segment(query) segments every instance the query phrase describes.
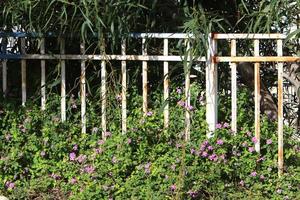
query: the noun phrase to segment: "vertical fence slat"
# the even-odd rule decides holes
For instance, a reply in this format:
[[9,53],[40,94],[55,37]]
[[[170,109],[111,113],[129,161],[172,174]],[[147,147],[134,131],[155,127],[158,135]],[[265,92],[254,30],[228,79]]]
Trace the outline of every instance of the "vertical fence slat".
[[[46,78],[45,73],[46,75],[45,68],[45,60],[41,60],[41,109],[44,110],[45,110],[46,104],[46,85],[45,87],[46,82]],[[45,54],[45,38],[43,38],[41,39],[40,50],[40,54],[43,55]]]
[[[277,64],[278,66],[278,173],[280,177],[283,173],[284,158],[283,155],[283,63],[279,63]],[[277,40],[277,55],[279,56],[283,56],[283,44],[282,40]]]
[[[86,62],[85,60],[81,60],[81,70],[80,85],[81,105],[81,126],[82,130],[81,131],[82,133],[86,133]],[[85,53],[85,43],[83,42],[81,42],[80,47],[80,52],[83,56]]]
[[[166,61],[165,60],[163,64],[164,66],[164,104],[165,102],[164,111],[164,127],[167,128],[169,127],[169,63]],[[164,56],[168,56],[168,39],[165,38],[164,41]]]
[[[148,82],[147,72],[148,70],[148,66],[147,61],[143,61],[142,64],[142,78],[143,100],[143,110],[144,114],[146,114],[148,109],[148,90],[147,86]],[[145,42],[146,44],[146,40],[144,37],[142,40],[142,55],[147,55],[147,48]]]
[[190,128],[191,124],[190,105],[190,71],[191,65],[192,63],[190,62],[191,58],[191,53],[190,42],[188,41],[186,41],[187,47],[186,51],[187,53],[187,58],[185,68],[185,100],[186,98],[185,104],[186,108],[185,117],[185,139],[186,141],[190,140]]
[[208,39],[208,43],[206,71],[206,120],[208,124],[209,132],[207,133],[207,137],[211,137],[212,136],[212,132],[215,130],[217,122],[217,86],[218,82],[217,77],[218,76],[217,71],[217,62],[216,64],[213,58],[217,51],[217,43],[215,39],[213,39],[211,33]]
[[[231,121],[231,129],[235,135],[237,131],[237,64],[235,63],[230,63],[231,67],[231,99],[232,114]],[[236,41],[237,40],[233,39],[231,41],[231,55],[232,57],[236,56]]]
[[[27,60],[23,59],[21,61],[21,73],[22,79],[21,77],[22,83],[22,105],[25,106],[27,95],[26,88],[26,61]],[[25,38],[21,38],[21,53],[22,55],[26,54],[25,47]]]
[[[260,91],[260,63],[255,63],[254,75],[255,91],[255,136],[257,141],[255,144],[255,148],[256,152],[260,153],[260,102],[261,98]],[[259,41],[260,40],[256,39],[254,41],[254,56],[259,56]]]
[[[60,60],[61,74],[61,120],[62,122],[66,121],[66,73],[65,64],[65,60]],[[66,39],[62,38],[60,40],[60,54],[63,55],[65,54],[65,40]]]
[[101,115],[101,119],[102,137],[104,139],[106,139],[106,137],[105,133],[107,129],[106,124],[106,105],[107,101],[106,90],[106,62],[107,61],[103,60],[101,62],[101,111],[102,111]]
[[[3,97],[6,97],[7,93],[7,61],[5,58],[2,62],[2,79],[3,77],[2,81]],[[7,38],[2,38],[2,53],[6,54],[7,52]]]
[[[122,110],[122,134],[126,134],[127,128],[127,101],[126,97],[127,89],[127,76],[126,61],[124,60],[125,61],[121,61],[121,65],[122,81],[122,94],[121,98],[122,104],[121,106]],[[126,41],[127,40],[123,39],[121,47],[121,53],[122,55],[126,55]]]

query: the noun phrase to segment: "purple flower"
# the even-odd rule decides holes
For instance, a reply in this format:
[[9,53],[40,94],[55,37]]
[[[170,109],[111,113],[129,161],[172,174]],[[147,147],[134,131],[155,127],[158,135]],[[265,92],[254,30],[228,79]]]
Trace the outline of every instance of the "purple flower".
[[103,151],[103,149],[101,148],[96,148],[95,150],[96,154],[101,154]]
[[39,154],[43,157],[46,155],[45,151],[43,151]]
[[75,184],[77,183],[77,180],[74,176],[70,181],[70,183],[74,185]]
[[223,154],[222,153],[219,157],[220,159],[225,160],[225,155]]
[[107,131],[104,133],[105,137],[111,137],[112,133],[111,135],[111,132]]
[[224,143],[222,139],[218,139],[217,142],[218,145],[223,145],[223,143]]
[[249,147],[248,150],[250,153],[254,152],[256,150],[252,147]]
[[221,123],[217,123],[216,125],[216,129],[221,129],[222,128],[222,124]]
[[61,178],[61,176],[54,173],[52,173],[51,176],[53,179],[57,180]]
[[209,156],[209,160],[214,161],[216,161],[218,158],[216,154],[213,154]]
[[131,144],[132,143],[132,139],[130,138],[127,139],[127,144]]
[[191,148],[190,151],[191,154],[194,154],[195,153],[195,149],[193,148]]
[[257,172],[256,171],[252,171],[254,172],[251,172],[250,176],[255,177],[257,176]]
[[195,110],[194,109],[194,107],[190,105],[186,107],[189,111]]
[[77,144],[73,145],[73,149],[72,147],[73,151],[77,151],[78,149],[78,145]]
[[76,159],[79,163],[81,163],[85,162],[86,158],[86,155],[81,155],[83,154],[79,155]]
[[269,139],[265,142],[269,145],[272,144],[272,139]]
[[223,128],[228,128],[230,126],[229,123],[225,122],[223,125]]
[[173,193],[176,189],[176,186],[177,185],[173,184],[170,186],[170,189]]
[[114,155],[112,158],[112,162],[113,164],[117,163],[117,159]]
[[76,158],[76,154],[73,152],[72,151],[69,155],[69,159],[72,161],[74,161]]
[[246,141],[242,143],[243,148],[244,147],[247,147],[248,145]]
[[119,103],[120,101],[121,103],[122,97],[119,93],[116,97],[116,99]]
[[202,157],[205,158],[209,155],[208,154],[205,150],[202,154]]
[[193,198],[197,197],[198,193],[197,191],[192,191],[190,190],[186,193],[190,194],[188,195]]
[[88,165],[84,167],[84,171],[89,174],[90,174],[94,173],[95,169],[93,166],[89,165]]
[[14,189],[15,187],[15,183],[8,181],[10,182],[8,182],[5,184],[8,190],[9,189]]
[[206,146],[207,145],[209,144],[208,140],[205,140],[202,144]]
[[258,160],[257,158],[257,162],[264,161],[265,159],[264,155],[262,158],[261,156]]
[[144,167],[144,170],[146,174],[150,174],[150,172],[151,162],[147,162]]
[[214,149],[212,146],[208,146],[207,148],[210,152],[211,151]]
[[239,183],[239,185],[243,187],[245,184],[243,180],[242,179]]
[[182,89],[178,87],[177,86],[176,91],[178,94],[182,94]]
[[105,141],[101,139],[101,140],[98,141],[98,145],[100,145],[104,144]]
[[253,143],[257,143],[258,141],[259,140],[255,137],[251,137],[253,138],[251,139]]
[[177,102],[177,106],[178,105],[182,107],[185,107],[185,102],[182,100],[181,100]]
[[247,131],[246,134],[249,138],[252,134],[250,131]]
[[153,112],[150,111],[145,114],[150,117],[151,116],[153,115]]

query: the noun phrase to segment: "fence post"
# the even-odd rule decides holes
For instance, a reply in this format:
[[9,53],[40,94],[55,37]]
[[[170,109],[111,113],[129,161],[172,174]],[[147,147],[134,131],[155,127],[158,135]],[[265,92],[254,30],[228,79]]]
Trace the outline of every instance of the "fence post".
[[188,141],[190,140],[190,128],[191,124],[190,119],[191,118],[190,113],[190,95],[191,97],[190,90],[190,71],[191,65],[192,63],[190,62],[191,58],[190,53],[191,55],[190,41],[186,41],[187,49],[186,47],[187,59],[185,62],[186,63],[184,67],[185,67],[185,105],[186,109],[185,114],[185,140]]
[[[45,69],[45,60],[41,60],[41,109],[44,110],[45,110],[46,102],[46,85],[45,85],[46,83],[45,78],[46,80],[45,72],[46,74]],[[40,50],[40,54],[43,55],[45,54],[45,38],[43,38],[41,39]]]
[[[279,63],[277,64],[278,66],[278,174],[280,177],[283,173],[283,168],[284,162],[283,151],[283,63]],[[282,40],[277,40],[277,56],[283,56],[283,44]]]
[[[4,59],[2,62],[2,79],[3,77],[2,81],[3,97],[6,97],[7,95],[7,59]],[[2,52],[3,54],[7,54],[7,38],[2,38]]]
[[[81,104],[81,126],[82,130],[81,131],[82,133],[86,133],[86,65],[85,60],[81,60],[81,71],[80,84]],[[83,56],[85,53],[85,44],[86,43],[82,42],[80,44],[80,52]]]
[[[231,99],[232,116],[231,119],[231,129],[235,135],[237,131],[237,64],[232,62],[231,64],[230,62],[231,70]],[[237,56],[236,55],[236,41],[237,40],[233,39],[231,41],[231,57]]]
[[[22,81],[22,106],[25,106],[27,95],[26,92],[26,61],[27,60],[23,59],[21,61],[21,73],[22,79],[21,77]],[[24,55],[26,54],[25,45],[25,38],[21,38],[21,54]]]
[[[121,60],[121,64],[122,82],[122,94],[121,98],[122,104],[121,109],[122,107],[122,134],[126,134],[127,128],[127,101],[126,97],[127,89],[127,75],[126,62],[124,59],[122,62]],[[126,55],[126,41],[124,38],[122,41],[121,49],[121,53],[122,55]]]
[[[147,86],[148,82],[147,74],[148,68],[147,61],[143,61],[142,64],[142,77],[143,101],[143,111],[145,116],[148,110],[148,90]],[[142,38],[142,55],[147,55],[147,48],[145,42],[146,44],[146,39],[144,38]]]
[[[106,137],[107,126],[106,123],[107,123],[106,118],[106,106],[107,102],[106,85],[106,62],[105,60],[101,60],[101,95],[100,93],[101,99],[101,123],[102,133],[102,137],[105,141]],[[105,50],[104,39],[102,39],[101,42],[100,46],[101,54],[102,55],[104,56],[105,54]]]
[[207,62],[206,67],[206,120],[208,124],[209,133],[208,131],[207,136],[208,137],[212,137],[212,132],[215,130],[217,122],[217,86],[218,82],[217,77],[218,76],[217,69],[217,64],[214,59],[214,57],[217,51],[217,44],[216,39],[212,38],[213,34],[210,34],[208,38]]
[[[255,63],[254,75],[255,83],[255,137],[257,141],[255,144],[255,149],[257,153],[260,153],[260,102],[261,98],[260,91],[260,63],[256,62],[258,63]],[[254,41],[254,56],[259,56],[259,41],[260,40],[256,39]]]
[[[163,64],[164,66],[164,104],[165,102],[164,111],[164,127],[167,128],[169,127],[169,63],[166,61],[165,60]],[[164,56],[168,56],[168,40],[166,37],[164,40]]]
[[[65,64],[65,60],[60,60],[61,74],[61,120],[62,122],[66,121],[66,73]],[[65,40],[66,39],[62,38],[60,40],[60,54],[63,55],[65,54]]]

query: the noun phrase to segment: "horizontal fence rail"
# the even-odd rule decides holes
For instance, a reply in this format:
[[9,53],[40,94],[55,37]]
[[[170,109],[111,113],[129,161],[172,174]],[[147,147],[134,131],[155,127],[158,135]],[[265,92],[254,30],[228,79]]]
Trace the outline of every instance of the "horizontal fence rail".
[[[143,108],[144,115],[147,115],[148,109],[148,104],[147,100],[148,96],[148,61],[159,61],[163,62],[164,87],[163,91],[164,107],[163,113],[164,119],[164,127],[168,129],[169,123],[169,105],[168,101],[169,97],[169,62],[180,62],[184,61],[185,73],[185,105],[189,107],[191,98],[190,89],[190,69],[193,62],[206,62],[206,119],[209,128],[208,137],[212,137],[218,121],[217,113],[218,109],[217,101],[218,83],[218,79],[217,66],[219,62],[229,62],[231,69],[231,89],[232,131],[237,135],[237,62],[251,62],[255,63],[255,104],[255,135],[257,142],[255,148],[258,153],[260,152],[260,62],[277,62],[278,70],[278,172],[280,176],[283,172],[283,62],[300,62],[300,57],[292,56],[282,56],[283,42],[287,37],[286,35],[274,33],[270,34],[229,34],[211,33],[207,39],[207,54],[202,56],[193,56],[192,51],[191,40],[197,39],[193,34],[179,33],[133,33],[128,35],[129,37],[141,40],[142,46],[142,50],[140,55],[126,55],[126,39],[121,40],[121,55],[106,55],[103,47],[99,55],[90,55],[86,54],[85,45],[83,41],[80,45],[80,54],[65,54],[65,38],[59,38],[60,44],[60,54],[45,54],[45,40],[49,37],[58,37],[53,33],[43,34],[18,32],[16,33],[8,33],[0,32],[1,49],[2,53],[0,56],[2,67],[2,87],[4,97],[7,91],[7,60],[21,60],[22,88],[22,105],[26,104],[26,60],[41,60],[41,108],[43,111],[46,107],[46,60],[58,60],[61,72],[61,121],[66,121],[66,60],[77,60],[81,62],[80,88],[81,108],[81,122],[82,132],[86,133],[86,62],[90,60],[101,61],[101,126],[103,139],[105,140],[108,122],[106,118],[107,96],[107,77],[106,62],[112,60],[121,61],[121,83],[122,87],[121,96],[121,112],[122,134],[126,134],[127,128],[127,70],[126,61],[141,61],[142,74]],[[268,39],[276,40],[277,48],[277,56],[260,56],[259,51],[259,42],[264,39]],[[236,56],[238,40],[244,39],[253,40],[254,44],[254,56]],[[185,40],[184,45],[186,55],[169,55],[169,39],[181,39]],[[40,54],[27,54],[25,50],[25,38],[41,38],[40,50]],[[163,55],[148,55],[148,46],[147,41],[151,39],[163,39]],[[7,50],[7,38],[13,38],[20,39],[21,45],[20,51],[16,54],[9,54]],[[227,40],[230,44],[230,56],[219,56],[217,49],[217,40]],[[185,138],[188,142],[190,138],[190,132],[191,120],[190,112],[186,109],[185,116]]]

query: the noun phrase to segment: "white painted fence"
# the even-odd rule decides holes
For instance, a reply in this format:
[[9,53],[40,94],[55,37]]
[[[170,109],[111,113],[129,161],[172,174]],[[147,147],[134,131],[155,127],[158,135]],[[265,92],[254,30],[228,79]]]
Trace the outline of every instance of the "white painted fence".
[[[45,79],[45,60],[52,59],[60,61],[61,73],[61,120],[66,121],[66,65],[65,60],[80,60],[81,64],[80,91],[81,95],[81,120],[82,132],[86,132],[86,81],[85,72],[87,60],[101,60],[101,101],[102,99],[101,125],[104,140],[107,128],[106,113],[107,100],[106,93],[107,88],[106,83],[106,62],[109,60],[121,60],[122,86],[122,133],[125,134],[127,127],[127,103],[126,99],[127,87],[126,73],[127,75],[126,61],[133,60],[138,61],[142,61],[142,77],[143,103],[142,107],[145,115],[148,110],[148,104],[147,99],[148,93],[147,89],[148,79],[147,73],[148,69],[148,61],[162,61],[164,74],[164,87],[163,94],[165,102],[164,113],[164,125],[167,129],[169,125],[169,105],[167,100],[169,97],[169,62],[186,60],[184,68],[189,69],[188,65],[193,61],[202,62],[206,62],[206,119],[209,127],[208,138],[215,129],[217,122],[217,111],[218,107],[217,102],[218,81],[217,66],[217,62],[230,62],[232,81],[231,85],[232,115],[231,127],[233,132],[237,133],[237,66],[236,62],[255,62],[255,135],[258,141],[255,147],[258,153],[260,150],[260,105],[259,101],[260,97],[260,62],[278,62],[278,162],[279,174],[283,173],[283,76],[283,62],[294,62],[299,61],[300,57],[282,57],[282,51],[283,45],[282,40],[287,37],[282,34],[210,34],[208,41],[207,56],[195,57],[190,54],[190,41],[195,38],[193,35],[180,33],[141,33],[132,34],[129,36],[142,41],[142,51],[140,55],[126,55],[126,40],[124,39],[121,45],[121,55],[89,55],[85,54],[85,44],[81,42],[80,49],[80,55],[75,55],[65,54],[65,43],[64,39],[60,39],[60,54],[45,54],[45,38],[41,38],[40,54],[26,54],[25,49],[25,41],[26,33],[12,33],[8,35],[0,32],[0,37],[4,38],[11,37],[20,37],[21,43],[21,55],[15,55],[6,54],[6,44],[2,45],[2,51],[5,54],[0,54],[0,59],[2,59],[2,71],[3,93],[6,94],[7,86],[7,59],[21,59],[22,85],[22,105],[26,104],[26,60],[31,59],[41,60],[41,108],[45,109],[46,100]],[[242,57],[236,56],[236,47],[237,39],[246,39],[254,41],[254,56]],[[259,41],[262,39],[270,39],[277,40],[277,52],[278,56],[260,56],[259,49]],[[169,55],[169,39],[185,39],[187,56],[175,55]],[[160,39],[164,40],[163,55],[148,55],[146,44],[148,39]],[[217,56],[217,41],[222,39],[230,42],[231,49],[230,56]],[[188,69],[185,74],[185,92],[186,106],[190,105],[190,74]],[[188,109],[185,114],[185,139],[190,140],[190,114]]]

